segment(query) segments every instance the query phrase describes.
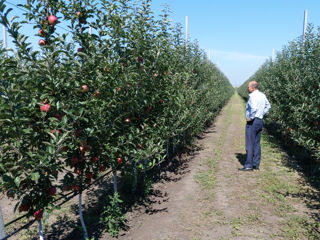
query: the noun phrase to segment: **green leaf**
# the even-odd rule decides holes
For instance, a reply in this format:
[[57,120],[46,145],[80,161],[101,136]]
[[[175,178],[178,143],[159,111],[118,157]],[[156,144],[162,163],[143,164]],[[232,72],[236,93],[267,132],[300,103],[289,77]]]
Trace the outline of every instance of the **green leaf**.
[[56,141],[57,139],[55,135],[50,132],[48,132],[48,133],[53,140]]
[[48,211],[44,211],[43,216],[43,223],[46,224],[47,224],[49,219],[49,215]]
[[32,180],[36,181],[40,178],[40,174],[37,172],[33,172],[35,173],[31,173],[31,176]]
[[61,122],[62,125],[66,125],[67,121],[67,116],[63,116]]
[[57,143],[57,145],[59,145],[64,141],[66,137],[69,133],[70,132],[65,132],[67,133],[64,133],[62,137],[61,137]]
[[13,16],[10,20],[10,22],[12,22],[16,19],[20,17],[18,16]]
[[21,180],[20,177],[16,177],[14,181],[15,185],[19,188]]
[[48,151],[50,154],[54,154],[54,147],[52,146],[48,146]]
[[2,177],[3,182],[8,183],[12,183],[10,184],[14,183],[14,181],[12,175],[9,173],[5,173]]
[[29,128],[25,129],[23,129],[23,133],[27,134],[31,133],[31,129]]

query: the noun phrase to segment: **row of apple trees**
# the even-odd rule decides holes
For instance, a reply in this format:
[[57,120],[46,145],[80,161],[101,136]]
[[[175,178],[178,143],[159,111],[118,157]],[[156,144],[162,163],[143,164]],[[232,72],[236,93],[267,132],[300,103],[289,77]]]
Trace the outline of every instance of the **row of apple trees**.
[[309,25],[307,34],[306,34],[304,43],[301,38],[291,42],[278,54],[274,62],[268,61],[246,82],[237,90],[244,98],[248,98],[247,87],[248,82],[254,80],[258,82],[261,88],[266,94],[272,105],[268,118],[269,122],[276,125],[279,132],[287,139],[306,149],[309,153],[315,157],[317,163],[320,163],[320,128],[319,124],[320,120],[320,30],[314,31],[312,25]]
[[[26,11],[23,17],[8,19],[13,15],[2,0],[0,3],[1,21],[6,27],[16,46],[9,53],[8,57],[1,56],[0,62],[0,129],[0,154],[1,190],[6,191],[8,196],[19,200],[18,209],[29,213],[37,219],[41,219],[44,211],[50,211],[53,207],[53,202],[60,191],[71,190],[82,192],[85,186],[107,169],[130,171],[134,168],[142,170],[152,167],[164,159],[169,146],[181,144],[186,139],[190,139],[202,130],[216,115],[233,93],[233,89],[225,76],[206,58],[206,54],[194,43],[189,43],[186,47],[180,27],[170,24],[168,11],[164,10],[162,15],[156,18],[150,9],[151,0],[140,1],[138,5],[130,0],[99,1],[87,0],[27,0],[26,4],[19,6]],[[32,23],[35,29],[25,35],[23,29]],[[36,47],[32,39],[37,39]]]

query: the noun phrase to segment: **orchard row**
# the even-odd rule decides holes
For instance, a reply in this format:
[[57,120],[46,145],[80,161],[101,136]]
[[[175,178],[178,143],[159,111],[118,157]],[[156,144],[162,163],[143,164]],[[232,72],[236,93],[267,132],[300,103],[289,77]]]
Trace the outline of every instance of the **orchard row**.
[[314,156],[318,164],[320,163],[320,83],[320,32],[315,33],[310,24],[304,43],[300,38],[295,41],[293,41],[280,52],[279,52],[275,61],[268,61],[245,83],[237,90],[243,97],[248,98],[247,87],[248,81],[254,80],[258,82],[263,92],[265,92],[271,103],[272,107],[267,119],[267,123],[272,123],[284,137],[287,141],[292,141],[299,146],[305,148],[307,152]]
[[[166,9],[158,20],[150,10],[151,1],[143,1],[138,4],[125,0],[109,1],[72,0],[65,1],[29,0],[22,6],[27,12],[22,19],[7,20],[10,13],[1,1],[1,20],[14,40],[15,49],[9,52],[9,56],[5,57],[5,50],[1,48],[0,71],[0,91],[3,95],[0,99],[0,157],[1,189],[8,197],[20,200],[17,207],[21,211],[26,211],[37,219],[42,219],[43,211],[52,209],[54,200],[59,192],[72,190],[82,192],[83,188],[107,169],[131,172],[133,168],[142,171],[151,168],[164,159],[169,146],[182,144],[203,130],[216,115],[232,94],[234,90],[224,75],[206,58],[206,54],[193,42],[186,46],[180,27],[169,24],[169,15]],[[40,38],[36,48],[21,31],[30,22],[35,23],[34,35]]]

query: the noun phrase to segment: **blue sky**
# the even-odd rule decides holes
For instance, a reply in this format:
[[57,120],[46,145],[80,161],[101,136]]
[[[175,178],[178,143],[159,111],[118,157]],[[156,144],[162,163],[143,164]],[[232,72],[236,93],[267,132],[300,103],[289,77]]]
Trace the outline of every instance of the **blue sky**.
[[[261,65],[264,61],[272,56],[272,48],[279,52],[290,41],[302,35],[303,25],[304,10],[308,9],[308,23],[313,23],[315,27],[320,26],[320,0],[215,0],[152,0],[152,8],[155,14],[158,15],[164,3],[168,4],[172,11],[171,19],[176,23],[181,23],[184,28],[185,24],[185,16],[189,16],[189,37],[193,40],[197,40],[201,48],[205,50],[210,58],[229,79],[233,85],[238,86],[248,79]],[[7,1],[16,4],[23,2],[23,0],[9,0]],[[15,14],[21,14],[21,11],[15,8]],[[4,37],[1,33],[0,40]]]
[[320,26],[320,0],[212,0],[197,0],[193,1],[167,0],[153,0],[153,7],[155,12],[158,12],[162,3],[168,3],[173,12],[172,17],[173,21],[182,23],[185,27],[185,16],[189,16],[189,35],[191,39],[197,39],[201,48],[206,50],[209,54],[210,58],[225,74],[233,85],[240,85],[252,75],[264,61],[272,56],[272,49],[279,51],[290,41],[302,35],[303,27],[304,10],[308,9],[308,22],[313,23],[316,27]]

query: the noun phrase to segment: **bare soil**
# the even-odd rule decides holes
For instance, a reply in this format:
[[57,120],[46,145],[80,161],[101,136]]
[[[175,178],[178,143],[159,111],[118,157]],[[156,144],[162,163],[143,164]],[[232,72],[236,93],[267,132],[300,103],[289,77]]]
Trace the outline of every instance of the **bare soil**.
[[[120,233],[119,240],[142,240],[201,239],[292,239],[283,234],[283,221],[287,221],[287,217],[276,213],[275,204],[264,199],[265,185],[260,183],[265,179],[263,175],[269,171],[278,171],[279,167],[287,169],[281,162],[275,162],[271,167],[265,162],[267,157],[262,155],[261,170],[252,172],[242,172],[237,169],[243,166],[245,160],[244,137],[245,124],[244,117],[244,105],[239,96],[235,95],[216,119],[213,125],[206,130],[196,144],[200,150],[195,152],[193,156],[189,156],[184,159],[184,169],[175,173],[165,172],[172,181],[165,181],[155,184],[153,188],[161,193],[152,199],[153,204],[147,208],[141,207],[127,214],[128,224],[128,229]],[[313,214],[319,215],[319,210],[312,209],[302,198],[293,200],[289,197],[283,201],[288,201],[294,209],[293,213],[309,218]],[[204,187],[197,180],[199,175],[208,171],[207,159],[218,162],[214,174],[213,185],[209,183],[209,187]],[[291,181],[298,183],[301,179],[298,173],[294,172]],[[106,233],[100,239],[112,239]],[[263,152],[265,156],[269,152]],[[309,239],[306,237],[297,239]],[[304,180],[302,184],[307,184]],[[318,193],[314,188],[314,193]]]
[[[313,222],[319,219],[319,192],[307,183],[303,177],[296,171],[288,166],[279,158],[278,149],[265,145],[266,140],[262,141],[263,152],[260,171],[244,172],[239,171],[245,160],[244,137],[245,122],[243,117],[244,111],[244,104],[238,95],[234,95],[230,101],[224,108],[214,122],[197,140],[192,150],[175,158],[165,167],[158,180],[153,185],[148,197],[132,205],[126,214],[127,222],[116,239],[123,240],[150,240],[199,239],[203,240],[244,239],[313,239],[305,235],[301,235],[301,228],[298,233],[285,229],[288,221],[299,215],[305,222]],[[81,239],[81,232],[77,221],[76,198],[67,205],[73,211],[53,216],[45,232],[48,239]],[[97,221],[96,217],[101,213],[105,198],[103,191],[110,180],[105,180],[96,187],[86,192],[84,199],[86,220]],[[104,230],[93,224],[88,227],[90,232],[97,239],[114,239]],[[12,207],[6,199],[0,199],[5,222],[12,218]],[[281,186],[278,190],[268,188],[272,185]],[[272,179],[280,179],[278,185]],[[277,191],[284,191],[279,195]]]

